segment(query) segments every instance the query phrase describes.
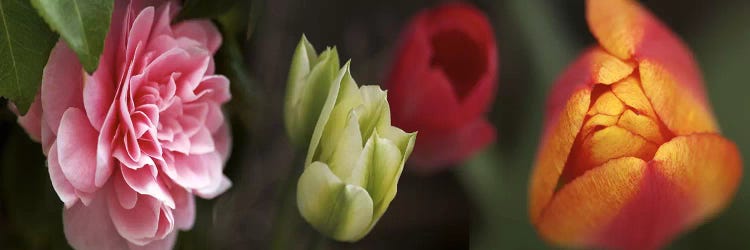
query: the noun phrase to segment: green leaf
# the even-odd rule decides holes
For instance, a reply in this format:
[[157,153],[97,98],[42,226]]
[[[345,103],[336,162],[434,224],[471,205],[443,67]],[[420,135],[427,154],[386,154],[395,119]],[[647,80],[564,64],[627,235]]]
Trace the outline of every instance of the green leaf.
[[99,58],[102,53],[106,36],[109,29],[112,12],[113,10],[114,0],[31,0],[32,4],[52,29],[58,32],[66,42],[71,49],[76,52],[81,63],[88,73],[93,73],[96,69]]
[[13,101],[21,113],[26,113],[34,99],[41,82],[42,73],[50,52],[56,41],[56,35],[45,25],[43,20],[36,15],[31,5],[26,0],[0,0],[0,59],[0,95]]
[[230,0],[186,0],[183,5],[183,8],[178,16],[177,20],[182,20],[196,18],[215,18],[220,16],[226,13],[233,8],[242,1]]

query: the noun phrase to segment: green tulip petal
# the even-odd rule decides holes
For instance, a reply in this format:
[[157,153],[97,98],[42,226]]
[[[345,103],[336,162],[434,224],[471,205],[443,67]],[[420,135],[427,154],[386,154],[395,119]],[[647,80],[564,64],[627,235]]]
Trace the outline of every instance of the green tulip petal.
[[311,68],[317,60],[317,55],[313,46],[309,42],[304,35],[303,35],[295,50],[295,52],[292,58],[287,85],[286,96],[286,100],[297,100],[301,87],[300,87],[304,81],[305,77],[309,74]]
[[344,184],[340,179],[332,173],[326,164],[319,162],[314,162],[305,170],[299,180],[297,194],[298,209],[303,217],[314,227],[319,231],[339,241],[355,241],[360,239],[369,228],[372,221],[373,203],[366,190],[357,186]]
[[[332,172],[342,179],[346,180],[350,176],[358,161],[359,157],[363,150],[363,140],[361,137],[357,114],[351,111],[345,128],[341,130],[344,132],[339,137],[341,139],[327,147],[321,147],[322,149],[335,148],[335,150],[330,159],[329,164]],[[323,138],[329,138],[327,136]]]
[[316,56],[314,48],[303,35],[293,57],[288,80],[286,97],[285,102],[285,120],[287,131],[294,145],[301,147],[308,145],[316,123],[326,101],[330,89],[339,67],[338,55],[335,48],[327,48],[320,56]]
[[385,184],[381,185],[381,189],[385,192],[382,195],[382,200],[378,203],[374,212],[374,218],[377,219],[373,222],[373,226],[377,221],[386,211],[390,202],[394,199],[397,192],[397,185],[404,168],[406,162],[413,150],[415,144],[417,133],[404,133],[402,130],[395,127],[389,127],[392,129],[387,129],[387,134],[382,138],[388,138],[384,140],[391,143],[400,150],[401,153],[397,169],[390,184]]
[[342,241],[354,242],[362,238],[370,230],[370,226],[373,220],[373,202],[366,190],[361,187],[352,185],[346,185],[344,191],[340,196],[338,203],[341,207],[335,211],[340,211],[339,218],[341,222],[338,225],[338,229],[332,238]]
[[299,139],[297,126],[299,121],[295,118],[299,117],[297,109],[299,104],[300,97],[299,97],[305,85],[305,80],[312,66],[317,59],[317,56],[313,47],[306,38],[304,35],[298,44],[292,59],[287,84],[285,103],[284,109],[285,109],[284,115],[287,133],[294,140]]
[[[319,161],[328,162],[333,156],[334,152],[339,146],[341,136],[344,132],[350,118],[352,108],[362,104],[362,99],[355,81],[351,76],[349,71],[347,70],[341,82],[340,88],[337,101],[332,111],[323,133],[326,134],[320,140],[316,154],[319,154],[314,158]],[[359,141],[358,141],[360,152],[363,144],[363,139],[358,135]],[[357,133],[359,133],[359,125],[357,125]],[[359,155],[359,150],[356,154]]]
[[332,81],[323,106],[320,112],[310,140],[306,159],[305,166],[309,166],[312,162],[314,157],[318,156],[317,150],[321,140],[323,133],[336,103],[341,85],[342,81],[348,73],[350,67],[348,61],[338,72],[337,77]]
[[386,200],[385,194],[389,193],[391,189],[395,189],[398,178],[401,171],[401,165],[402,153],[392,141],[382,138],[376,132],[372,135],[376,141],[371,161],[369,175],[368,179],[374,181],[369,181],[366,189],[370,193],[375,205],[376,211],[385,210],[392,200]]
[[416,132],[412,133],[407,133],[397,127],[389,126],[388,127],[384,127],[377,130],[380,136],[387,139],[392,141],[402,152],[407,152],[406,157],[410,154],[411,150],[409,144],[413,149],[413,141],[416,136]]
[[361,86],[360,91],[362,96],[363,104],[355,108],[355,111],[359,114],[360,120],[360,125],[363,138],[369,138],[372,132],[377,128],[390,126],[390,109],[388,104],[386,91],[381,90],[379,86],[372,85]]

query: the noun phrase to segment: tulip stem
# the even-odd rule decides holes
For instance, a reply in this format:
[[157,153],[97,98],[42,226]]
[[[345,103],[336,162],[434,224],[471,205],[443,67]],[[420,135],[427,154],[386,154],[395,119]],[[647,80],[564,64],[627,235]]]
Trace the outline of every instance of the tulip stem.
[[289,169],[286,177],[282,182],[280,186],[280,192],[278,200],[278,205],[276,211],[276,216],[272,228],[271,249],[280,250],[292,249],[291,243],[296,242],[295,237],[299,223],[301,218],[296,209],[296,193],[297,179],[304,168],[305,153],[295,152],[291,167]]

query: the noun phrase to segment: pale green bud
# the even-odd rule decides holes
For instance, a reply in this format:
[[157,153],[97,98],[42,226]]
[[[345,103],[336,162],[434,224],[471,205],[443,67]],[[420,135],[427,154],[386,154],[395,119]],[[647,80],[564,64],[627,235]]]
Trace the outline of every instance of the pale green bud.
[[311,139],[306,162],[306,167],[298,182],[297,198],[298,208],[302,216],[318,231],[339,241],[357,241],[366,235],[383,215],[396,194],[398,181],[402,172],[405,162],[412,151],[417,133],[406,133],[400,129],[390,125],[390,111],[387,99],[387,93],[376,86],[365,86],[359,87],[351,76],[348,62],[339,72],[331,86],[331,90],[338,94],[329,97],[321,111]]
[[329,95],[336,95],[336,92],[331,92],[331,85],[334,81],[340,66],[337,52],[335,48],[328,48],[319,55],[304,35],[300,41],[293,56],[288,78],[284,110],[284,115],[287,133],[296,147],[302,148],[308,145],[314,129],[326,100],[329,99]]

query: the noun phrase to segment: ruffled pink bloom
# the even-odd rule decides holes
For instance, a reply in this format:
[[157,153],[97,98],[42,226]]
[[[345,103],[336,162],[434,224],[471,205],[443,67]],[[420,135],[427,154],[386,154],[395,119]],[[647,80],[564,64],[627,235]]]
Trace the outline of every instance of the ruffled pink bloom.
[[194,195],[209,199],[223,193],[232,184],[222,173],[230,148],[230,139],[221,106],[230,99],[229,82],[226,77],[214,74],[213,56],[221,43],[221,35],[209,20],[194,20],[171,24],[179,8],[177,2],[117,0],[100,65],[93,75],[86,75],[73,51],[60,41],[53,50],[45,69],[40,94],[27,115],[19,118],[19,122],[33,138],[40,141],[48,161],[50,177],[55,190],[65,205],[64,214],[65,235],[72,246],[78,249],[161,249],[172,248],[178,229],[185,230],[192,228],[195,214]]

